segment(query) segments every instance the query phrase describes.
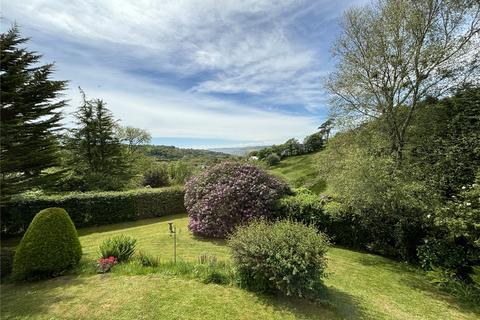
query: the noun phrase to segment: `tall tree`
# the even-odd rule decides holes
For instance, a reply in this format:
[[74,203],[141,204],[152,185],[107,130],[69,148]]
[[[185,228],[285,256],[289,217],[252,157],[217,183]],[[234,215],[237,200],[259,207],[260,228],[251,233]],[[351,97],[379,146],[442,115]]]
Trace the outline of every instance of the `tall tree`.
[[66,85],[66,81],[55,81],[50,79],[54,69],[52,64],[38,65],[42,55],[27,50],[23,45],[29,39],[21,37],[18,27],[14,25],[10,30],[0,35],[1,64],[0,62],[1,114],[0,137],[1,203],[7,202],[12,195],[34,187],[41,186],[57,179],[58,175],[45,170],[58,165],[60,160],[58,153],[59,145],[56,133],[61,127],[61,110],[67,102],[59,98]]
[[354,115],[358,118],[371,117],[384,119],[391,144],[392,153],[396,156],[397,164],[401,162],[407,138],[408,129],[415,114],[419,102],[429,96],[440,96],[450,89],[462,83],[480,80],[479,61],[480,3],[474,0],[373,0],[372,4],[347,11],[344,18],[343,32],[334,49],[334,53],[339,61],[337,70],[331,74],[327,87],[332,94],[336,111],[341,115]]
[[121,144],[115,133],[117,122],[103,100],[99,99],[87,99],[85,94],[81,88],[80,90],[83,100],[81,105],[78,110],[74,114],[77,120],[77,127],[71,130],[71,135],[67,147],[71,153],[70,165],[82,184],[81,189],[102,189],[106,190],[121,189],[126,182],[130,177],[129,166]]
[[131,126],[118,126],[116,129],[116,134],[120,141],[127,144],[128,150],[129,155],[132,155],[138,151],[141,145],[148,144],[151,140],[151,134],[146,130],[140,128],[136,128]]

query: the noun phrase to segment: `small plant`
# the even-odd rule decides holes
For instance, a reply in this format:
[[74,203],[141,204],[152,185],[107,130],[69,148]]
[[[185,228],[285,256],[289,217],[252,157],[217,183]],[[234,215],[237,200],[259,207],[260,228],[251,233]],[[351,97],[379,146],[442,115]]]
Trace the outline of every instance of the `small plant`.
[[216,256],[208,255],[210,254],[203,253],[203,254],[199,256],[197,260],[199,264],[203,264],[216,265],[218,261]]
[[114,265],[117,264],[117,260],[115,257],[111,256],[107,258],[99,258],[97,261],[96,267],[97,269],[97,273],[104,273],[109,272]]
[[153,166],[144,172],[144,176],[143,185],[145,186],[149,186],[153,188],[163,187],[169,185],[169,180],[168,169],[166,165],[164,164],[160,164]]
[[158,257],[151,255],[143,251],[139,251],[136,258],[140,263],[142,266],[149,267],[158,267],[159,263],[159,261]]
[[319,289],[325,276],[326,262],[325,254],[328,248],[329,243],[325,235],[319,232],[313,227],[290,221],[282,221],[274,223],[270,223],[263,221],[254,221],[249,225],[238,228],[229,240],[228,244],[232,250],[232,255],[241,285],[253,291],[266,292],[278,292],[299,297],[318,298]]
[[119,263],[128,261],[131,258],[135,251],[136,243],[136,239],[124,235],[120,235],[104,240],[100,246],[100,258],[107,258],[111,256],[115,257]]

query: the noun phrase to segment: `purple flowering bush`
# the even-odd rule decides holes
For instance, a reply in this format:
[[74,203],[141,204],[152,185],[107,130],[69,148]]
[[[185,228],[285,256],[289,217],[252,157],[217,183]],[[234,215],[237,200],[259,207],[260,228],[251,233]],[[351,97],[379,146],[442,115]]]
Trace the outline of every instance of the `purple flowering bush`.
[[250,164],[234,162],[223,162],[194,177],[186,183],[185,194],[185,203],[189,216],[189,229],[196,235],[219,238],[225,238],[237,226],[245,223],[256,218],[268,218],[273,212],[273,207],[278,199],[290,192],[288,185],[279,179],[269,174],[260,168]]

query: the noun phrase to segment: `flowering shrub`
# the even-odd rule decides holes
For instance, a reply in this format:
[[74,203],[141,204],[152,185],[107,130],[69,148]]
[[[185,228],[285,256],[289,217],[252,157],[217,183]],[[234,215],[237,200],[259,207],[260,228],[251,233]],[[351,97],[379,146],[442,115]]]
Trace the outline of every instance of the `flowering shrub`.
[[224,162],[213,167],[188,181],[186,185],[185,205],[189,214],[189,228],[194,234],[204,236],[222,238],[231,233],[236,226],[260,217],[268,218],[272,213],[272,209],[278,199],[289,192],[288,185],[275,177],[270,175],[263,170],[251,164],[232,162]]
[[105,273],[109,271],[117,262],[117,260],[115,257],[111,256],[107,258],[99,258],[97,261],[97,273]]

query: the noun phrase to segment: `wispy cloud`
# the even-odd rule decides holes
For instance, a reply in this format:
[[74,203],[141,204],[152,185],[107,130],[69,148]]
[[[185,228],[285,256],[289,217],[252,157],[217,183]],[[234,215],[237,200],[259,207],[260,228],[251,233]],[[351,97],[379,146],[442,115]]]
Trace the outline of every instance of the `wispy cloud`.
[[[65,76],[84,87],[89,87],[87,92],[104,98],[120,117],[134,125],[147,127],[155,135],[180,136],[197,136],[215,138],[228,136],[231,140],[241,135],[242,139],[269,143],[293,136],[299,136],[313,129],[325,114],[326,105],[321,86],[321,78],[332,66],[327,49],[337,29],[336,20],[345,8],[358,1],[246,0],[161,1],[93,0],[32,0],[3,2],[2,13],[5,18],[18,21],[32,37],[32,46],[58,63],[59,76]],[[73,97],[77,94],[75,90],[69,93]],[[117,77],[123,78],[119,84]]]

